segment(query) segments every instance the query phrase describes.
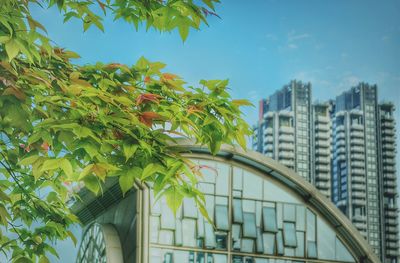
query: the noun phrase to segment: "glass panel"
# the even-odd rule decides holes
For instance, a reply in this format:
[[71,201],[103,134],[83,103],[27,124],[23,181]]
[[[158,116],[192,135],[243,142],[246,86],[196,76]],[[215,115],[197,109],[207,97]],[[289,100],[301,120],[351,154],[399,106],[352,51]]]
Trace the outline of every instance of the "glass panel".
[[196,245],[196,223],[197,223],[195,219],[183,219],[182,222],[182,230],[183,236],[182,243],[183,241],[183,246],[195,247]]
[[158,239],[160,224],[160,217],[150,216],[150,230],[151,228],[150,235],[150,242],[155,243],[159,242],[158,241]]
[[252,253],[254,252],[254,241],[253,239],[243,238],[241,240],[241,250],[239,251],[243,252]]
[[261,228],[257,227],[257,231],[256,246],[256,252],[259,253],[263,253],[263,240],[262,235]]
[[216,205],[215,208],[215,220],[216,228],[219,230],[224,230],[228,231],[229,229],[228,210],[228,206],[222,205]]
[[245,237],[256,238],[256,229],[255,214],[253,213],[243,213],[243,217],[244,221],[243,226],[243,236]]
[[160,230],[159,235],[159,239],[158,243],[160,244],[167,245],[173,245],[174,233],[174,231],[168,230]]
[[216,244],[216,239],[214,231],[213,226],[207,222],[204,222],[205,232],[205,247],[208,248],[215,248]]
[[185,198],[183,201],[183,217],[188,218],[197,218],[197,215],[198,211],[197,207],[193,198]]
[[174,262],[189,262],[189,252],[185,251],[181,251],[177,250],[173,253],[174,258]]
[[228,182],[229,182],[228,178],[229,172],[229,167],[230,166],[219,163],[218,166],[218,173],[216,177],[216,194],[220,195],[224,195],[227,196],[229,191],[229,186]]
[[242,177],[243,179],[243,170],[239,168],[235,167],[233,169],[233,189],[236,190],[242,190],[243,188]]
[[355,262],[354,258],[353,257],[349,251],[340,240],[336,237],[336,260],[343,262]]
[[299,198],[288,191],[286,189],[282,184],[273,181],[268,179],[264,179],[263,181],[264,187],[264,200],[267,201],[284,202],[289,203],[293,203],[300,204],[305,202]]
[[223,249],[223,250],[227,249],[227,233],[223,232],[217,232],[216,235],[216,249]]
[[336,236],[334,230],[324,221],[320,218],[318,216],[317,221],[317,235],[318,253],[319,259],[323,259],[334,260],[335,258],[335,242]]
[[163,263],[173,263],[173,254],[170,252],[164,254],[164,259]]
[[262,199],[263,182],[262,178],[249,172],[245,171],[243,177],[244,175],[245,180],[243,180],[243,197],[246,198],[258,199]]
[[233,199],[233,221],[236,223],[243,223],[243,215],[242,204],[242,200],[240,199]]
[[174,230],[175,228],[175,217],[172,210],[170,209],[166,203],[166,202],[165,198],[162,198],[161,207],[162,214],[161,219],[161,229],[165,229]]
[[215,185],[210,183],[198,183],[198,187],[199,191],[205,194],[210,194],[214,195],[215,193]]
[[277,221],[277,225],[279,229],[283,228],[283,207],[282,203],[277,203],[276,206],[276,213]]
[[283,240],[282,230],[279,230],[277,233],[277,241],[276,239],[277,245],[277,254],[279,255],[283,255],[284,251]]
[[268,233],[264,233],[263,236],[264,253],[267,254],[271,255],[275,254],[275,234]]
[[264,231],[271,232],[276,232],[278,231],[276,217],[276,212],[275,208],[269,207],[263,207],[263,227]]
[[232,196],[234,197],[238,197],[241,198],[242,196],[242,191],[237,190],[233,190]]
[[181,246],[182,244],[182,224],[181,220],[179,220],[177,219],[175,223],[176,223],[175,238],[175,245],[177,246]]
[[308,209],[307,210],[307,241],[316,241],[316,218],[315,214]]
[[284,255],[287,256],[294,256],[295,254],[295,249],[293,248],[285,247],[284,250]]
[[242,202],[243,204],[242,209],[243,207],[243,212],[254,213],[255,213],[255,201],[253,200],[249,200],[243,199]]
[[284,204],[284,221],[286,221],[295,222],[296,217],[295,210],[296,212],[296,208],[295,205],[291,204]]
[[217,172],[216,166],[216,162],[212,161],[207,161],[201,160],[200,163],[201,168],[200,171],[202,174],[203,179],[205,182],[214,183],[215,183]]
[[207,195],[205,195],[205,199],[206,203],[205,202],[206,209],[210,218],[214,218],[214,212],[215,200],[215,196]]
[[296,209],[296,230],[301,231],[305,231],[305,207],[303,206],[297,206]]
[[307,241],[307,257],[310,258],[317,258],[317,249],[316,242],[314,241]]
[[284,242],[285,246],[294,247],[298,246],[297,245],[297,241],[295,227],[295,223],[289,222],[284,222],[283,235],[284,233]]
[[241,229],[241,225],[237,224],[233,224],[232,227],[232,235],[233,249],[235,250],[239,250],[240,248],[240,239]]
[[226,255],[218,254],[208,254],[208,256],[207,263],[227,263],[227,257]]
[[297,247],[295,252],[295,256],[304,258],[305,250],[305,233],[303,232],[298,232],[300,231],[296,232],[297,242]]
[[200,238],[204,238],[204,218],[200,213],[197,221],[197,237]]
[[256,226],[260,228],[262,223],[262,202],[260,201],[256,201],[256,209],[255,207],[256,211],[255,211],[256,213]]
[[198,252],[196,255],[196,263],[205,263],[205,254],[202,252]]

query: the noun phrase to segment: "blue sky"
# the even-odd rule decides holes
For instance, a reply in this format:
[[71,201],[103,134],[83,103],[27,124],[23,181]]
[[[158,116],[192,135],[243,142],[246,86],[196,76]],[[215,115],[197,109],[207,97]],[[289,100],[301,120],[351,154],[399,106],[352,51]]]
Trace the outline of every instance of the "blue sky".
[[[398,109],[396,113],[397,123],[400,122],[400,1],[396,0],[375,1],[369,0],[338,0],[334,1],[296,0],[254,0],[250,1],[226,0],[216,8],[222,19],[210,17],[210,27],[204,27],[199,31],[192,31],[184,44],[176,32],[170,33],[146,32],[143,28],[136,32],[133,26],[109,19],[105,21],[105,34],[94,28],[83,34],[82,25],[77,21],[64,24],[56,9],[42,11],[37,9],[33,11],[33,16],[46,26],[50,37],[59,45],[79,53],[82,57],[78,62],[84,64],[99,61],[132,64],[142,55],[151,60],[167,63],[167,71],[178,74],[191,84],[196,84],[201,79],[230,79],[231,94],[236,98],[247,98],[257,105],[258,100],[269,95],[294,78],[312,83],[314,100],[323,100],[332,98],[361,81],[378,84],[380,98],[394,102]],[[70,244],[63,243],[59,246],[62,257],[61,262],[71,262]],[[246,120],[252,125],[257,121],[257,108],[249,108],[244,110]]]

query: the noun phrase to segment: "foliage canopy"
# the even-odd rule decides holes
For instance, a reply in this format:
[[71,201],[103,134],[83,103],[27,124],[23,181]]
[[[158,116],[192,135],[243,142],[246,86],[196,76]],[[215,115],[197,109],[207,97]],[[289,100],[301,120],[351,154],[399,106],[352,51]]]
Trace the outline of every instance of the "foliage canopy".
[[219,0],[168,0],[8,0],[0,2],[0,232],[0,250],[14,262],[49,262],[47,254],[58,255],[52,245],[54,241],[69,238],[77,242],[67,226],[79,222],[66,205],[69,196],[67,185],[81,182],[95,194],[101,194],[103,182],[109,177],[118,177],[122,191],[126,193],[138,181],[152,184],[157,195],[164,194],[171,208],[176,210],[184,197],[194,198],[200,210],[205,214],[203,195],[195,188],[200,175],[198,167],[180,155],[173,143],[176,136],[194,138],[198,143],[208,145],[212,153],[217,153],[222,143],[245,145],[245,135],[249,135],[249,127],[241,117],[240,106],[250,104],[244,100],[232,100],[227,91],[228,80],[202,80],[197,87],[187,86],[183,79],[177,75],[162,71],[166,64],[140,58],[135,65],[130,66],[117,63],[79,66],[70,61],[79,57],[76,53],[54,46],[47,36],[45,27],[33,18],[29,10],[34,4],[45,8],[57,6],[66,21],[70,19],[81,19],[84,31],[93,25],[103,30],[102,18],[108,13],[137,27],[143,22],[147,27],[163,31],[178,30],[182,39],[186,39],[190,28],[197,29],[205,22],[208,15],[214,15],[214,4]]

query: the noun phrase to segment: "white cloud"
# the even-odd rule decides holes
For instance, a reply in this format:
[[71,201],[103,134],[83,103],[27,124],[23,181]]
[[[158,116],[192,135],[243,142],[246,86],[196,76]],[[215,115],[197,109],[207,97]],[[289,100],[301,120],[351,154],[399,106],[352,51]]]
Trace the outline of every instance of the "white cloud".
[[298,47],[296,44],[290,43],[286,46],[290,49],[297,49]]
[[292,31],[288,33],[288,41],[291,42],[297,41],[303,39],[310,38],[311,36],[311,35],[307,33],[299,34],[295,34],[295,31]]

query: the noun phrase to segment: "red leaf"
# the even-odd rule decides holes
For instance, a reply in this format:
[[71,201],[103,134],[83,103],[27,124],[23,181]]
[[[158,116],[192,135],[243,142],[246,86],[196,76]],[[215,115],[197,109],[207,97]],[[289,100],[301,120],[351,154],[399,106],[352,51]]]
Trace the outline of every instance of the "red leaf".
[[47,142],[43,142],[41,146],[42,149],[46,151],[49,151],[50,147],[50,146]]
[[147,84],[151,81],[151,78],[148,76],[147,75],[144,79],[144,83]]
[[146,126],[151,127],[153,123],[153,120],[158,119],[161,117],[160,115],[154,112],[143,112],[140,116],[139,118],[140,122],[141,122],[146,125]]
[[164,73],[163,75],[162,73],[162,78],[165,80],[173,80],[177,78],[177,75],[176,75],[169,73]]
[[137,97],[136,101],[137,105],[139,105],[143,103],[152,102],[159,103],[159,99],[162,97],[160,95],[149,93],[144,93],[146,94],[141,94]]

